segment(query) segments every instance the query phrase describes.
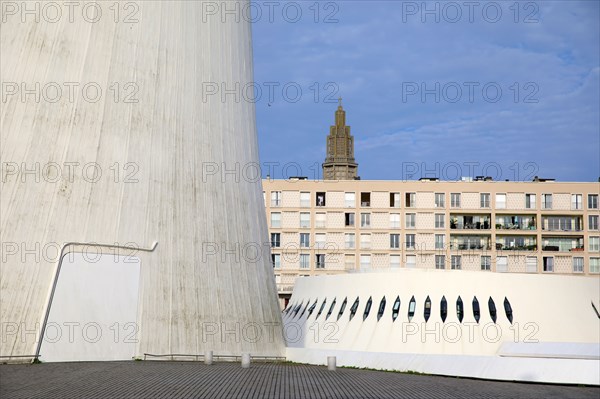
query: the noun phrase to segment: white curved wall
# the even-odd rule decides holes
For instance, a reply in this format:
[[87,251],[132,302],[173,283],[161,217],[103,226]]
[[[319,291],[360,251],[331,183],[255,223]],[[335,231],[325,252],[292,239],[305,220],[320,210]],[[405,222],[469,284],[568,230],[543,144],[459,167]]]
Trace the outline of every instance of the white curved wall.
[[[268,242],[260,177],[254,180],[221,172],[258,162],[254,105],[231,96],[203,98],[203,89],[208,81],[229,87],[253,81],[250,25],[245,20],[221,22],[220,15],[207,19],[201,1],[136,1],[135,24],[122,22],[134,9],[121,9],[121,22],[116,24],[108,3],[103,3],[103,17],[93,24],[83,19],[78,8],[72,22],[65,15],[53,24],[42,18],[38,23],[30,15],[23,24],[21,12],[6,17],[0,37],[2,82],[25,83],[28,88],[55,82],[65,88],[65,82],[93,83],[101,87],[104,93],[97,102],[85,101],[79,93],[73,102],[64,94],[57,102],[39,101],[33,96],[10,95],[2,105],[1,162],[29,169],[55,162],[64,169],[57,182],[4,169],[1,190],[1,242],[17,245],[3,248],[0,312],[3,325],[18,326],[20,331],[4,333],[0,356],[33,355],[35,348],[36,334],[22,334],[23,329],[33,330],[42,320],[57,260],[42,251],[69,241],[135,245],[148,248],[156,240],[159,248],[142,259],[140,291],[140,342],[136,352],[196,354],[210,348],[217,354],[248,352],[258,355],[283,355],[285,346],[280,334],[263,334],[261,339],[246,339],[238,332],[232,335],[206,334],[205,326],[239,330],[251,322],[270,329],[281,322],[268,248],[261,251],[259,261],[240,255],[241,249],[224,256],[208,254],[206,243],[214,243],[221,250]],[[96,183],[82,177],[82,167],[89,162],[101,169],[103,175]],[[134,83],[136,104],[123,102],[123,95],[132,93],[130,82]],[[121,84],[121,97],[117,102],[114,97],[114,83]],[[24,249],[38,248],[39,256],[24,256]],[[68,173],[67,165],[78,162],[73,174]],[[121,174],[114,178],[115,162]]]
[[[303,278],[297,280],[289,308],[294,309],[284,313],[285,332],[288,342],[288,359],[296,361],[323,364],[327,354],[340,356],[341,364],[356,366],[500,379],[598,384],[600,352],[600,320],[591,306],[592,301],[598,306],[600,295],[598,278],[524,274],[512,274],[441,270],[421,270],[401,269],[396,272],[355,274]],[[474,320],[471,302],[476,295],[482,313],[478,323]],[[458,295],[464,302],[464,320],[459,322],[455,308]],[[448,315],[444,323],[441,318],[439,305],[443,295],[448,302]],[[498,319],[493,323],[488,308],[489,297],[494,299]],[[503,305],[505,296],[513,309],[513,323],[507,319]],[[431,317],[425,322],[423,309],[428,295],[432,303]],[[399,317],[392,321],[392,307],[397,296],[401,299]],[[408,305],[413,295],[416,301],[415,316],[408,322]],[[361,300],[354,318],[350,320],[350,309],[357,296]],[[312,305],[318,297],[318,302],[312,315],[307,309],[302,316],[307,299]],[[379,304],[385,295],[386,306],[381,319],[377,320]],[[373,301],[370,313],[363,322],[364,309],[370,296]],[[337,321],[341,303],[347,297],[348,303],[342,317]],[[332,315],[326,320],[326,314],[334,298],[336,302]],[[317,318],[318,311],[325,297],[327,301],[324,312]],[[304,304],[295,316],[294,311],[300,302]]]

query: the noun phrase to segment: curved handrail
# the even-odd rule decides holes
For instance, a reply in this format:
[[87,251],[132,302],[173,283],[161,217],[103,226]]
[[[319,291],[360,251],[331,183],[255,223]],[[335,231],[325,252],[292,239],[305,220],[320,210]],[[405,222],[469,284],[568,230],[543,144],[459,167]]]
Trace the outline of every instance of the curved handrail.
[[134,249],[145,252],[153,252],[156,248],[159,242],[155,240],[150,248],[136,248],[131,246],[127,246],[111,244],[101,244],[89,242],[67,242],[62,245],[53,281],[43,319],[33,361],[35,362],[38,359],[44,334],[48,319],[51,306],[54,296],[62,264],[63,259],[67,252],[65,252],[66,248],[72,246],[84,246],[101,247],[117,249]]

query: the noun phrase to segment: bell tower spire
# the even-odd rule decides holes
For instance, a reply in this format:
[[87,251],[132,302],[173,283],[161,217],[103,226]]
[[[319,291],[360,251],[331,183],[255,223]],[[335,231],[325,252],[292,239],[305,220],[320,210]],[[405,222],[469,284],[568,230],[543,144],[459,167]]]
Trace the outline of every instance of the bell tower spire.
[[335,125],[330,126],[330,132],[327,138],[327,154],[325,162],[323,165],[323,178],[326,180],[352,180],[357,179],[357,169],[358,165],[355,161],[354,156],[354,139],[350,132],[350,126],[346,126],[346,113],[343,108],[341,96],[338,100],[338,106],[335,115]]

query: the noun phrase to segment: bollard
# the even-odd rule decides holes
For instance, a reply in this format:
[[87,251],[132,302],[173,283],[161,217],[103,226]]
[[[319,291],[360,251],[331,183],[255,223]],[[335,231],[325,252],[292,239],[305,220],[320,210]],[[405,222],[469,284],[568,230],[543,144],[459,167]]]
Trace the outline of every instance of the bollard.
[[204,363],[207,365],[212,365],[213,361],[213,352],[212,350],[210,351],[206,351],[204,357]]
[[243,353],[241,358],[241,362],[242,368],[250,368],[250,366],[251,358],[249,353]]
[[334,356],[328,356],[327,358],[328,370],[331,371],[336,371],[336,357]]

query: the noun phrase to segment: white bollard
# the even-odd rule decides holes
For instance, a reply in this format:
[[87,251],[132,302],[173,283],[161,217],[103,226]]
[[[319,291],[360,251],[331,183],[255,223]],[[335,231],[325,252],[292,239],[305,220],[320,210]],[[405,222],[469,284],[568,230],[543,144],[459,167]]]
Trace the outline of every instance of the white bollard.
[[204,357],[204,363],[207,365],[212,365],[213,361],[213,351],[206,351]]
[[328,356],[327,358],[328,370],[331,371],[336,371],[336,357],[334,356]]
[[242,368],[250,368],[251,358],[249,353],[243,353],[241,359],[241,364]]

